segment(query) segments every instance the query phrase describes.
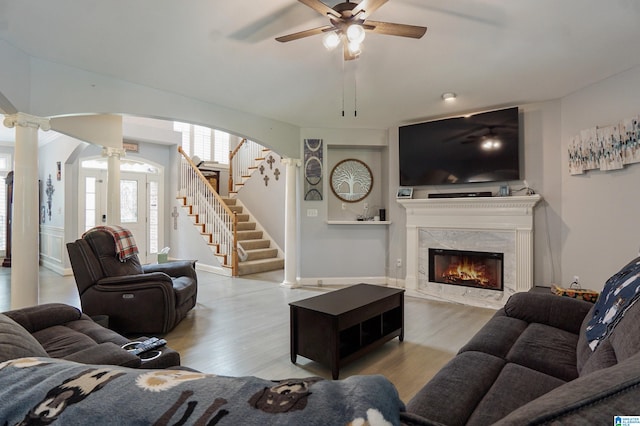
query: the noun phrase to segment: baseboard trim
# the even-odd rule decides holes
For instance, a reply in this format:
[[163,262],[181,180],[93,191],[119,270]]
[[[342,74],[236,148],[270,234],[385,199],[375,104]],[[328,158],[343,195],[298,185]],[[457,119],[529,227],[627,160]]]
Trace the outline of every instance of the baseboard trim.
[[387,285],[387,277],[316,277],[314,278],[300,278],[299,281],[300,285],[305,286],[340,286],[357,284],[361,283],[365,283],[377,285]]
[[197,262],[196,263],[196,270],[199,270],[216,274],[226,276],[232,276],[232,272],[230,268],[225,268],[223,267],[210,265]]
[[57,262],[53,261],[49,261],[41,256],[40,261],[40,265],[62,276],[69,276],[74,274],[71,268],[65,268]]

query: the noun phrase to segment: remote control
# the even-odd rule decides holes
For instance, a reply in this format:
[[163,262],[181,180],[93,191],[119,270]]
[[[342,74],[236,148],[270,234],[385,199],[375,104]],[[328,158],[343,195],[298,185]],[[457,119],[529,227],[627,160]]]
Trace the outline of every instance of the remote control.
[[129,351],[133,354],[137,355],[159,347],[163,346],[167,343],[165,339],[152,338],[140,343],[137,347]]

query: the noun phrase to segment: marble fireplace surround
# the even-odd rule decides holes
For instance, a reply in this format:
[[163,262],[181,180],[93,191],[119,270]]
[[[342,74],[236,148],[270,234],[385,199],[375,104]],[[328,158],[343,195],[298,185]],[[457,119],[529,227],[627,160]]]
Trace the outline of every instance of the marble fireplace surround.
[[[406,209],[406,240],[407,244],[405,289],[409,295],[497,309],[503,306],[507,299],[516,292],[527,291],[533,287],[533,207],[542,199],[538,194],[529,196],[465,198],[406,199],[397,201]],[[500,291],[428,282],[428,248],[497,252],[504,252],[504,290]]]

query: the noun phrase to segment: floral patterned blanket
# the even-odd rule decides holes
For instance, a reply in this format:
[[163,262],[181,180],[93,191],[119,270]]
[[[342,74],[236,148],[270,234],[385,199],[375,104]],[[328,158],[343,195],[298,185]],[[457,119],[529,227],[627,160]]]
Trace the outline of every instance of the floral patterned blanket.
[[394,386],[385,378],[379,375],[355,376],[337,382],[316,377],[284,380],[275,382],[253,377],[225,377],[183,370],[149,370],[97,365],[89,365],[48,358],[22,358],[0,363],[0,425],[133,425],[304,425],[398,425],[404,406]]

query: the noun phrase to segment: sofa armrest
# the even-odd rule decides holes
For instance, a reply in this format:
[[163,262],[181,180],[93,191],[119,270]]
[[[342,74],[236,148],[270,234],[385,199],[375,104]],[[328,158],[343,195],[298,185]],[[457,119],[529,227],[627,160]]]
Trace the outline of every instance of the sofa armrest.
[[572,298],[564,297],[551,294],[531,293],[523,292],[512,295],[505,305],[504,310],[507,316],[523,320],[532,323],[537,323],[544,324],[577,334],[579,334],[581,325],[586,315],[593,306],[593,304],[588,302]]
[[110,277],[106,277],[96,281],[96,285],[123,285],[134,284],[139,285],[144,283],[165,282],[172,286],[172,281],[170,276],[161,272],[153,272],[155,273],[116,276]]
[[103,343],[89,347],[64,357],[66,360],[78,362],[86,364],[99,364],[116,365],[136,368],[141,365],[141,359],[137,356],[129,352],[117,345],[111,342],[105,342]]
[[197,280],[197,276],[195,270],[195,260],[178,260],[164,263],[144,265],[142,267],[145,274],[157,272],[162,272],[172,277],[186,276]]
[[80,319],[82,313],[78,308],[64,304],[57,303],[46,304],[28,307],[5,312],[3,313],[12,319],[24,328],[31,333],[50,327],[63,324]]

